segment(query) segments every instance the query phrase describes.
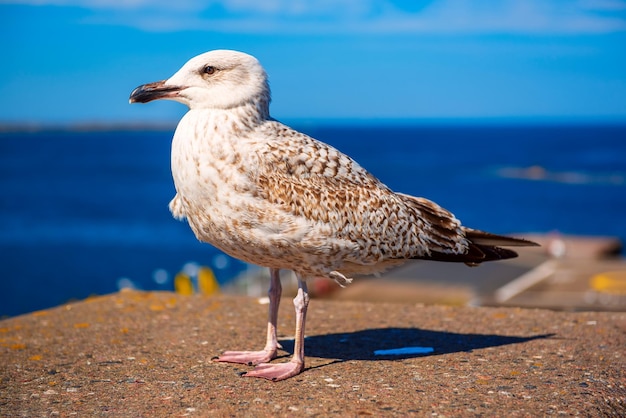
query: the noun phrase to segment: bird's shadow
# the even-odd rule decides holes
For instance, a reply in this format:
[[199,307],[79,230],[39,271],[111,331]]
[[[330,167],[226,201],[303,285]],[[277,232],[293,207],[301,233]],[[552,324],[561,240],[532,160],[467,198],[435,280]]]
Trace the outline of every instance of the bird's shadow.
[[[538,339],[550,338],[555,334],[544,334],[526,337],[518,336],[508,336],[488,334],[466,334],[418,329],[414,328],[378,328],[346,333],[337,333],[306,337],[305,341],[306,355],[312,357],[335,359],[342,361],[355,360],[405,359],[418,357],[471,351],[477,349],[522,343]],[[279,341],[285,351],[293,354],[294,344],[293,338]],[[380,351],[392,349],[391,355]]]

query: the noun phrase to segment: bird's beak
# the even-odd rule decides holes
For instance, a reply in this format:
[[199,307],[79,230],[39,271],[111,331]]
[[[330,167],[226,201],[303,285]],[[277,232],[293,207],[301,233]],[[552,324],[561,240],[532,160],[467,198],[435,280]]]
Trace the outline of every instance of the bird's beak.
[[130,96],[129,101],[131,103],[146,103],[154,100],[163,99],[173,99],[177,97],[179,92],[182,90],[182,87],[176,86],[165,85],[166,80],[163,80],[142,85],[134,89]]

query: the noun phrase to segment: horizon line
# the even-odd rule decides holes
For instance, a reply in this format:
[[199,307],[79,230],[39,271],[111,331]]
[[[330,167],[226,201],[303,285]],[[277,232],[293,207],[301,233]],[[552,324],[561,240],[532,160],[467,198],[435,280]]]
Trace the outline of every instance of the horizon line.
[[[286,118],[277,120],[288,125],[295,126],[341,127],[378,126],[384,127],[431,126],[589,126],[626,126],[626,117],[543,117],[521,116],[519,117],[455,117],[423,118]],[[88,131],[135,130],[152,131],[175,130],[178,123],[177,120],[163,122],[139,121],[87,121],[65,122],[6,122],[0,121],[0,133],[13,132],[65,131]]]

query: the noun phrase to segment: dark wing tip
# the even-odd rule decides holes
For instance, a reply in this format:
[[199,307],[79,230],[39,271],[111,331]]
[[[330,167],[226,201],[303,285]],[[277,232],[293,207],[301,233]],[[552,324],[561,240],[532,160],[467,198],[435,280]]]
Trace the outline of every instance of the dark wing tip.
[[453,262],[463,262],[472,267],[484,262],[503,260],[519,257],[517,252],[504,247],[511,246],[515,247],[526,246],[539,246],[539,244],[529,240],[498,235],[482,231],[465,228],[463,229],[469,242],[468,250],[462,254],[448,253],[433,251],[428,255],[419,258],[436,261]]
[[490,246],[501,246],[505,247],[512,246],[540,246],[540,244],[534,242],[526,239],[512,237],[500,235],[474,229],[463,227],[466,236],[469,241],[475,244]]
[[420,258],[427,260],[447,262],[461,262],[473,266],[477,265],[484,262],[510,259],[518,257],[518,253],[514,251],[505,248],[475,244],[471,243],[466,253],[462,254],[446,253],[431,251],[430,255],[421,257]]

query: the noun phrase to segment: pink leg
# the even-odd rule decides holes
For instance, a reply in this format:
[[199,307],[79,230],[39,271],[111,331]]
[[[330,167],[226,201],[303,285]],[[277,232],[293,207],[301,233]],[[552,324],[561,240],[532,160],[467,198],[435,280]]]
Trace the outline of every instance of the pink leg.
[[289,362],[277,364],[261,363],[253,370],[243,375],[249,377],[259,377],[274,381],[283,380],[301,373],[304,369],[304,335],[306,315],[309,299],[306,283],[298,274],[298,281],[299,287],[297,295],[294,299],[294,303],[296,312],[296,327],[294,339],[294,353],[292,358]]
[[277,349],[279,345],[277,341],[277,318],[282,288],[279,275],[279,269],[270,269],[271,281],[268,293],[269,299],[269,312],[266,344],[263,350],[259,351],[226,351],[220,356],[213,359],[214,361],[236,363],[251,365],[256,365],[260,363],[268,362],[277,357]]

